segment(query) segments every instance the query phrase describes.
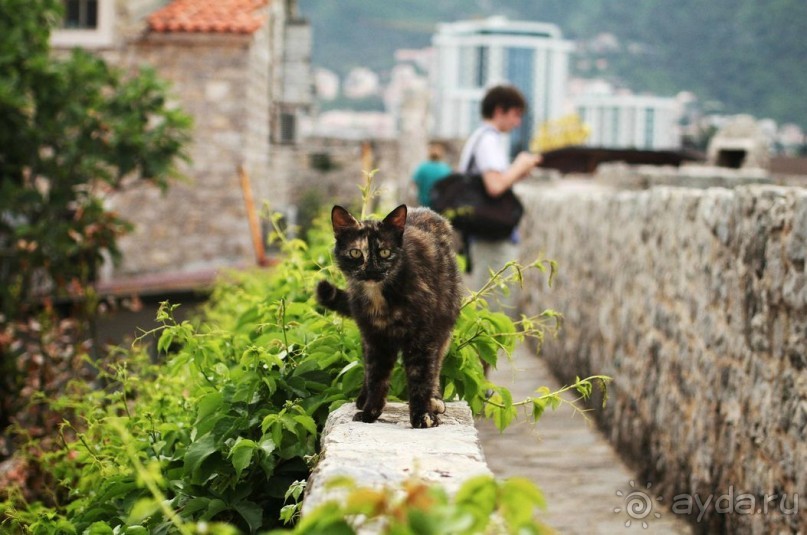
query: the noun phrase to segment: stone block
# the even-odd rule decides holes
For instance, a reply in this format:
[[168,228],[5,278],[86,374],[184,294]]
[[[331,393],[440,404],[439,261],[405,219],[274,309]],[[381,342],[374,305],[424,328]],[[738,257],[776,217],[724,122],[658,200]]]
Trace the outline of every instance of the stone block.
[[378,421],[371,424],[352,421],[357,409],[354,403],[344,405],[330,414],[322,435],[320,459],[309,479],[303,506],[303,515],[327,501],[341,498],[340,489],[326,489],[327,481],[337,477],[350,477],[359,485],[369,487],[396,486],[412,476],[443,486],[449,493],[456,492],[464,481],[477,475],[493,475],[485,461],[470,409],[465,402],[446,403],[446,413],[441,416],[441,425],[427,429],[413,429],[410,424],[407,403],[388,403]]

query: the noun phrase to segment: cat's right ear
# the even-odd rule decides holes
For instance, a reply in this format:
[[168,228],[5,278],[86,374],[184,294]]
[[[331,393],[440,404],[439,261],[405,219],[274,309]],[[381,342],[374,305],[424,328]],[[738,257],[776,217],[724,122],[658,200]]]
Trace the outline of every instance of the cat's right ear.
[[344,208],[338,205],[335,205],[332,210],[331,217],[334,233],[339,233],[352,228],[357,228],[359,225],[358,221]]

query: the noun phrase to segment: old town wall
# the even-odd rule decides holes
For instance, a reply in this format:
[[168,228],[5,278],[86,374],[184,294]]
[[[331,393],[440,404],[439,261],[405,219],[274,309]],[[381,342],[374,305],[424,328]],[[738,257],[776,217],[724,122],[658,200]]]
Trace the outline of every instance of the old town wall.
[[681,172],[676,186],[658,186],[643,190],[610,180],[560,181],[520,189],[528,210],[523,225],[523,260],[540,256],[558,261],[559,273],[552,289],[537,281],[529,281],[521,299],[524,311],[535,314],[548,307],[563,313],[566,321],[559,336],[545,344],[544,355],[561,380],[573,380],[575,375],[602,373],[614,378],[600,423],[610,439],[643,475],[655,494],[701,498],[749,494],[759,509],[768,501],[766,514],[722,514],[713,504],[700,521],[717,530],[767,532],[794,531],[806,513],[792,510],[798,495],[807,496],[807,257],[807,189],[757,184],[711,188],[702,178],[690,180]]

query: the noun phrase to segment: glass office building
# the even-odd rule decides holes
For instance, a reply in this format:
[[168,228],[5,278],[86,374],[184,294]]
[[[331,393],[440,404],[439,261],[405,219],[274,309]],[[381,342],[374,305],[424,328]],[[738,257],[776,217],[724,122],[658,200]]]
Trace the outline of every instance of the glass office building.
[[439,24],[433,42],[436,52],[431,81],[433,98],[432,113],[434,120],[433,135],[446,138],[465,138],[480,122],[480,103],[488,87],[503,83],[509,83],[519,88],[527,99],[529,107],[520,128],[510,135],[510,153],[526,150],[540,122],[563,116],[568,74],[568,58],[574,44],[563,39],[561,31],[556,25],[537,22],[511,21],[503,17],[493,17],[484,20]]

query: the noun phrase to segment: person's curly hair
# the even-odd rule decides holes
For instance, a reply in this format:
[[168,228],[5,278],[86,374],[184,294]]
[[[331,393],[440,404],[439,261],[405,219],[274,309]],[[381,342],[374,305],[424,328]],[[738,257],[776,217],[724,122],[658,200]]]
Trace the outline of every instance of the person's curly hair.
[[481,103],[481,114],[484,119],[491,119],[496,108],[500,107],[505,113],[513,108],[519,109],[526,112],[527,103],[522,93],[516,87],[508,85],[498,85],[488,90]]

